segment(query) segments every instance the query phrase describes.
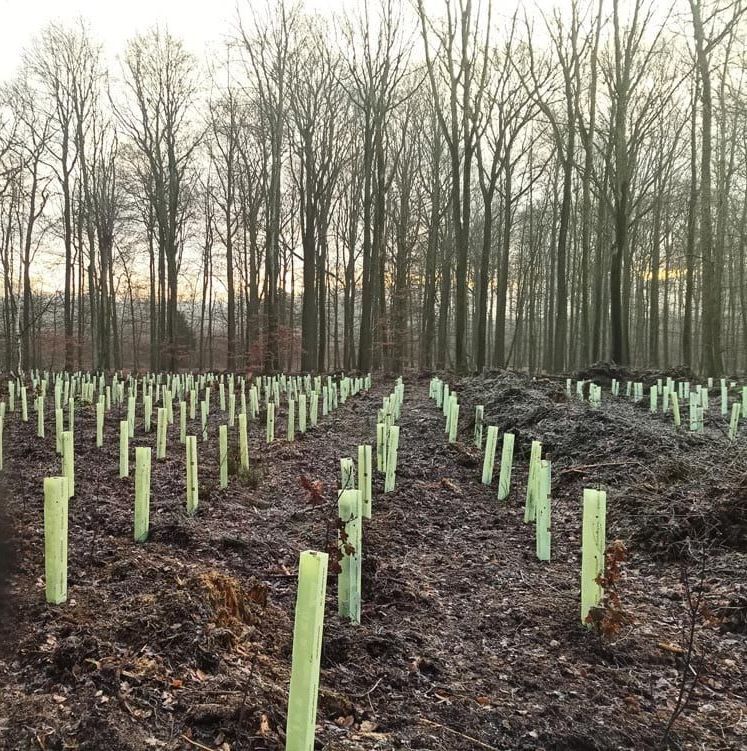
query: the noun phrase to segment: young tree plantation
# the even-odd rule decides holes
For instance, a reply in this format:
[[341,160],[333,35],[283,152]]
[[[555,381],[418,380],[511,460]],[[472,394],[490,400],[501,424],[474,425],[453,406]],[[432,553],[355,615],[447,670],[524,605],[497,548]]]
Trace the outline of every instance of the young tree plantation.
[[747,748],[747,4],[744,0],[407,0],[282,0],[97,4],[81,0],[37,1],[0,7],[0,749],[34,751],[395,751],[722,751]]

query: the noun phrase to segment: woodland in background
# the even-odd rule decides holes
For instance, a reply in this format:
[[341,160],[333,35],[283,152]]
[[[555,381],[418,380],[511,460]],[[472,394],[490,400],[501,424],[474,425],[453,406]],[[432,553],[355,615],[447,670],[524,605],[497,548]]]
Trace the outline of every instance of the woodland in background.
[[2,268],[2,366],[9,370],[33,367],[171,369],[186,367],[302,371],[509,367],[559,372],[600,359],[659,368],[681,363],[713,376],[747,369],[747,21],[742,0],[677,0],[670,13],[650,0],[577,0],[545,16],[529,8],[507,17],[501,3],[443,0],[436,15],[419,0],[403,7],[391,0],[368,0],[357,12],[327,20],[288,2],[241,6],[235,25],[202,61],[163,28],[132,38],[113,67],[83,22],[45,27],[27,50],[17,74],[0,91],[0,249]]

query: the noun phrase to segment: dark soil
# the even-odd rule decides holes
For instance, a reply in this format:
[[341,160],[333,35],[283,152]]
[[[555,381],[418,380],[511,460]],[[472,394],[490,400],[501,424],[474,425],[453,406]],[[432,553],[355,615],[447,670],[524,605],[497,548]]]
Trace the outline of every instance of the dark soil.
[[[747,473],[744,426],[739,443],[728,443],[722,419],[711,410],[703,437],[673,430],[670,417],[649,414],[645,407],[607,397],[599,410],[566,398],[563,382],[496,373],[455,383],[461,402],[460,443],[447,444],[442,414],[428,398],[428,377],[407,382],[402,412],[397,489],[384,496],[381,477],[375,477],[373,519],[365,524],[362,623],[358,628],[339,621],[334,575],[328,585],[316,747],[331,750],[387,749],[476,750],[738,749],[747,747]],[[0,570],[9,572],[0,607],[0,749],[195,749],[275,751],[283,748],[298,556],[301,549],[322,549],[333,541],[339,459],[375,437],[376,410],[393,385],[389,380],[350,400],[293,444],[286,443],[284,409],[277,420],[275,444],[264,444],[264,421],[251,423],[249,476],[232,475],[228,490],[218,489],[216,413],[209,442],[199,444],[200,509],[194,519],[185,515],[184,453],[176,425],[170,429],[168,458],[152,467],[151,536],[145,545],[132,542],[133,479],[118,479],[118,416],[108,417],[105,449],[96,450],[94,410],[84,406],[76,422],[76,495],[70,504],[69,602],[49,607],[44,600],[42,477],[59,472],[50,417],[46,439],[36,439],[34,418],[26,425],[10,414],[6,427]],[[579,623],[580,498],[589,485],[608,490],[608,540],[623,539],[628,552],[617,587],[625,619],[618,632],[603,637]],[[539,438],[553,464],[553,557],[549,564],[536,560],[533,527],[522,522],[530,440]],[[484,404],[486,422],[517,434],[511,498],[499,504],[495,488],[480,484],[482,454],[471,443],[474,405]],[[684,665],[688,620],[682,572],[707,605],[697,618],[694,659]],[[682,673],[699,669],[697,683],[666,742],[663,736],[681,689]],[[324,505],[312,505],[300,477],[322,481]],[[135,445],[154,445],[138,423]]]

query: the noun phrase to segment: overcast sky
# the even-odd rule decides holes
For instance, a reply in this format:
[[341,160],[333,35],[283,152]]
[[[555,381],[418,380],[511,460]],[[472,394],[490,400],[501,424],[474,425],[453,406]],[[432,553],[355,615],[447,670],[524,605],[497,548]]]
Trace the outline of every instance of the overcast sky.
[[[106,57],[111,62],[124,48],[125,42],[135,34],[156,24],[167,25],[172,34],[183,39],[190,50],[199,56],[204,54],[209,45],[228,35],[236,27],[237,7],[246,7],[249,0],[0,0],[0,79],[6,79],[14,73],[18,65],[21,52],[44,25],[53,20],[70,22],[82,17],[88,21],[95,39],[103,43]],[[355,0],[303,0],[302,5],[305,10],[329,13],[360,4]],[[426,6],[439,7],[444,0],[426,0]],[[259,10],[267,0],[252,0],[255,8]],[[498,5],[505,6],[505,0],[500,0]]]
[[113,59],[123,48],[126,40],[134,34],[157,23],[166,24],[175,35],[182,37],[192,51],[199,54],[203,53],[208,42],[218,39],[228,31],[235,16],[236,0],[114,0],[0,0],[0,77],[4,79],[12,75],[17,67],[21,50],[29,44],[34,34],[50,20],[72,21],[81,16],[89,22],[94,38],[104,43],[106,58]]
[[[7,79],[17,68],[22,50],[29,45],[34,35],[50,21],[73,21],[80,17],[87,20],[95,39],[103,43],[106,57],[111,62],[124,48],[125,42],[135,34],[157,24],[166,25],[174,35],[182,38],[193,53],[202,56],[209,44],[220,40],[235,28],[237,0],[0,0],[0,79]],[[348,0],[304,0],[303,5],[306,9],[325,12],[342,7]],[[248,0],[238,0],[239,6],[244,6]],[[263,0],[259,0],[254,7],[260,7]]]
[[[53,20],[71,22],[82,16],[89,24],[95,39],[103,44],[107,61],[111,64],[123,49],[126,41],[135,34],[157,24],[166,25],[173,34],[183,39],[190,50],[201,58],[210,44],[220,40],[235,28],[237,1],[242,8],[249,0],[0,0],[0,81],[13,75],[17,68],[22,50],[29,45],[33,37],[44,25]],[[361,5],[360,0],[303,0],[302,5],[307,10],[327,13]],[[508,15],[520,0],[493,0],[493,14]],[[522,3],[530,12],[538,7],[549,8],[568,0],[527,0]],[[426,9],[439,16],[445,0],[425,0]],[[251,0],[258,10],[266,0]]]

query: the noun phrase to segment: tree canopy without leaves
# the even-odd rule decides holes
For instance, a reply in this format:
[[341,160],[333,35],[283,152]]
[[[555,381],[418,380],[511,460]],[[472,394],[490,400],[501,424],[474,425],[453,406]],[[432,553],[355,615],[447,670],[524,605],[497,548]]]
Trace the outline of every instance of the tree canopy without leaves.
[[715,377],[747,368],[747,113],[745,86],[747,23],[743,0],[684,0],[669,11],[650,0],[575,0],[544,12],[521,8],[512,14],[488,0],[447,0],[403,6],[390,0],[368,0],[340,16],[314,15],[296,3],[239,4],[236,19],[209,59],[199,60],[168,29],[152,28],[130,40],[112,71],[85,22],[45,26],[25,52],[15,79],[3,84],[0,123],[0,258],[3,276],[4,367],[215,367],[302,371],[511,367],[560,372],[599,360],[662,367],[684,364]]

